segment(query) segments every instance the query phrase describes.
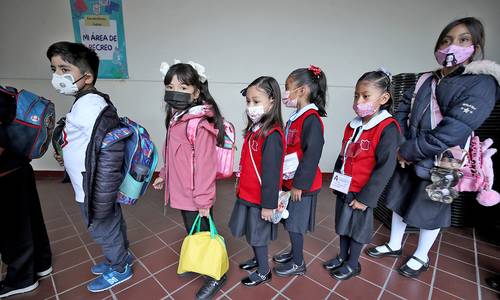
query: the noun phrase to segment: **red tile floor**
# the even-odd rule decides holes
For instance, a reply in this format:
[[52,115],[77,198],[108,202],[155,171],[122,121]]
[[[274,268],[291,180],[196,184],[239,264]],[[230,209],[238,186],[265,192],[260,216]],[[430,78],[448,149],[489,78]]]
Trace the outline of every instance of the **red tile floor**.
[[[272,281],[254,288],[243,287],[238,281],[248,274],[238,268],[238,263],[251,257],[252,252],[245,240],[232,237],[227,226],[234,199],[232,181],[221,181],[218,185],[218,198],[215,208],[215,219],[220,233],[225,237],[230,258],[230,268],[227,282],[217,295],[218,299],[394,299],[497,299],[497,294],[486,286],[484,279],[500,270],[500,248],[476,239],[474,229],[450,229],[441,233],[430,254],[432,262],[430,269],[418,279],[408,279],[398,275],[396,270],[405,258],[374,260],[363,254],[361,258],[362,275],[345,282],[334,281],[322,267],[321,263],[337,254],[339,240],[334,231],[334,198],[326,189],[320,194],[317,211],[317,230],[305,238],[305,256],[308,268],[305,276],[287,278],[273,277]],[[86,290],[86,284],[95,277],[90,272],[90,266],[102,259],[99,247],[90,239],[82,222],[79,210],[73,199],[71,185],[45,179],[37,182],[54,257],[53,261],[54,273],[40,282],[40,287],[32,293],[14,297],[10,299],[141,299],[194,299],[195,292],[203,283],[199,276],[187,276],[181,277],[176,274],[179,251],[185,234],[179,211],[170,209],[163,215],[163,194],[151,189],[136,207],[124,207],[132,253],[136,259],[133,267],[134,275],[131,280],[109,291],[93,294]],[[288,248],[287,235],[280,227],[279,239],[270,245],[270,255]],[[373,244],[378,244],[388,240],[389,230],[376,220]],[[414,233],[405,237],[404,256],[412,254],[418,239]]]

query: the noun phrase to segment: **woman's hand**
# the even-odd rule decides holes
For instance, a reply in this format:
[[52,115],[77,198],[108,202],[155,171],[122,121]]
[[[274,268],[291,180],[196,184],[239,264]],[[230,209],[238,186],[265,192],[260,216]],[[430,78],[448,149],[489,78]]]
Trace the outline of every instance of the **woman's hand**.
[[210,213],[210,208],[200,208],[198,211],[200,216],[203,217],[208,217]]
[[164,186],[164,178],[160,177],[157,177],[153,183],[153,188],[157,190],[162,190]]
[[360,202],[355,199],[351,201],[349,205],[352,209],[356,209],[358,210],[365,211],[367,208],[368,207],[364,204]]
[[261,211],[261,218],[266,221],[270,222],[272,218],[272,211],[274,210],[270,209],[262,208]]
[[296,201],[300,201],[301,199],[302,190],[298,189],[294,187],[292,187],[291,192],[291,200],[295,202]]

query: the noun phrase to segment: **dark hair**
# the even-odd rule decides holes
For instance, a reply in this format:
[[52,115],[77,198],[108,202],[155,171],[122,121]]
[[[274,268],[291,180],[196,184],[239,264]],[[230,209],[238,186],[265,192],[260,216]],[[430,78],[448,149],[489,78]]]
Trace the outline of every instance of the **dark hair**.
[[[262,90],[267,94],[270,99],[274,100],[269,111],[263,115],[260,121],[262,124],[262,129],[261,134],[266,135],[274,126],[278,125],[283,129],[283,123],[281,111],[281,92],[279,84],[273,77],[267,76],[261,76],[248,85],[248,86],[241,92],[243,96],[246,96],[247,89],[254,86]],[[253,124],[250,118],[247,115],[247,126],[244,131],[244,135],[250,131]]]
[[61,56],[62,59],[67,62],[78,67],[78,68],[82,74],[88,72],[92,74],[94,78],[92,84],[95,84],[98,75],[99,63],[99,58],[96,52],[93,50],[80,43],[74,43],[65,41],[61,41],[53,44],[49,47],[46,54],[48,59],[51,60],[55,56]]
[[434,52],[436,52],[439,48],[441,43],[448,33],[456,26],[462,24],[466,26],[470,33],[472,37],[472,41],[475,47],[479,47],[481,51],[481,57],[484,58],[485,38],[484,28],[482,23],[477,19],[473,17],[465,17],[467,18],[462,18],[451,22],[443,29],[438,38],[435,45]]
[[391,80],[390,75],[380,70],[372,71],[364,73],[357,81],[356,85],[363,81],[369,82],[381,91],[389,93],[390,97],[386,103],[381,106],[381,109],[384,109],[392,113],[393,109],[393,101],[391,93]]
[[15,97],[7,93],[1,92],[0,90],[0,121],[3,125],[7,125],[9,124],[15,119],[16,115],[16,101]]
[[[190,64],[179,63],[171,66],[164,78],[164,85],[166,86],[171,83],[174,76],[174,74],[181,83],[192,86],[200,92],[199,96],[193,104],[194,105],[199,105],[204,104],[211,105],[214,113],[214,117],[206,118],[210,123],[214,124],[216,129],[218,129],[217,141],[217,145],[223,146],[224,142],[224,136],[225,132],[224,128],[223,119],[217,104],[209,91],[207,79],[203,84],[200,80],[200,77],[198,73]],[[166,117],[165,124],[168,131],[169,124],[172,117],[172,111],[167,103],[166,112]]]
[[323,71],[320,71],[319,75],[315,75],[314,71],[309,68],[300,68],[293,71],[288,77],[292,79],[296,83],[297,87],[307,85],[310,91],[309,98],[310,103],[314,103],[318,108],[318,112],[320,116],[325,117],[327,116],[326,109],[325,111],[326,104],[327,82],[326,77]]

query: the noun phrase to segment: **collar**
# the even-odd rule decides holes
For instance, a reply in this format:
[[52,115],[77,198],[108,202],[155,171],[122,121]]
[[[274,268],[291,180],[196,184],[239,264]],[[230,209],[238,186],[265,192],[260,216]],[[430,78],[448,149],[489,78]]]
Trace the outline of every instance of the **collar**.
[[362,119],[359,117],[354,118],[349,124],[351,128],[355,129],[361,126],[364,127],[361,129],[366,130],[371,129],[377,125],[384,120],[393,116],[386,110],[383,110],[378,112],[376,116],[375,116],[367,123],[363,125]]
[[318,107],[313,103],[312,103],[303,107],[299,110],[292,114],[290,118],[289,117],[289,121],[293,122],[306,112],[311,109],[318,110]]

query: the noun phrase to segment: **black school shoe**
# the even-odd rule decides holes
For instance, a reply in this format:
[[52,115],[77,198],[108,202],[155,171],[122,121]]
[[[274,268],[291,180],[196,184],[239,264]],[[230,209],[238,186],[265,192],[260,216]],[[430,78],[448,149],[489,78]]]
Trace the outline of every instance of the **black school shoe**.
[[239,263],[239,268],[245,270],[252,270],[258,267],[258,264],[256,259],[254,258],[251,259],[246,261],[240,264]]
[[304,275],[306,271],[306,266],[304,260],[301,265],[297,265],[292,261],[287,263],[278,266],[274,268],[274,272],[279,276],[282,277],[287,277],[297,275]]
[[211,299],[221,288],[224,284],[226,282],[227,278],[226,274],[225,274],[219,279],[221,280],[216,280],[212,278],[207,278],[205,279],[205,283],[196,294],[196,299],[198,300]]
[[379,252],[376,248],[380,246],[378,246],[370,248],[367,248],[365,252],[368,256],[375,258],[390,257],[397,257],[401,255],[402,253],[402,249],[397,250],[395,251],[391,249],[387,243],[386,243],[382,246],[384,246],[390,251],[388,252]]
[[[409,258],[408,259],[405,264],[404,264],[398,269],[398,273],[403,276],[410,278],[414,278],[418,277],[421,273],[428,270],[429,266],[429,262],[425,262],[418,258],[414,256],[413,256]],[[415,270],[411,268],[407,265],[407,262],[412,258],[418,262],[422,265],[418,270]]]
[[292,260],[293,257],[291,251],[289,252],[284,252],[273,256],[273,261],[279,263],[286,263]]
[[490,287],[498,291],[500,291],[500,275],[495,276],[491,277],[490,277],[485,280],[489,287]]
[[39,284],[38,281],[37,281],[30,285],[25,287],[19,288],[9,287],[11,286],[6,285],[4,281],[0,281],[0,298],[4,298],[15,295],[20,294],[31,292],[37,288]]
[[347,262],[343,262],[342,266],[330,271],[330,274],[334,279],[339,280],[347,280],[351,278],[360,274],[361,272],[361,267],[358,261],[357,268],[355,269],[351,268]]
[[344,260],[338,256],[328,261],[323,263],[323,267],[327,270],[333,270],[339,267],[343,264]]
[[251,274],[247,277],[241,280],[242,284],[249,287],[256,286],[260,284],[268,281],[272,279],[272,273],[270,269],[269,272],[265,275],[263,275],[257,272],[257,271]]

